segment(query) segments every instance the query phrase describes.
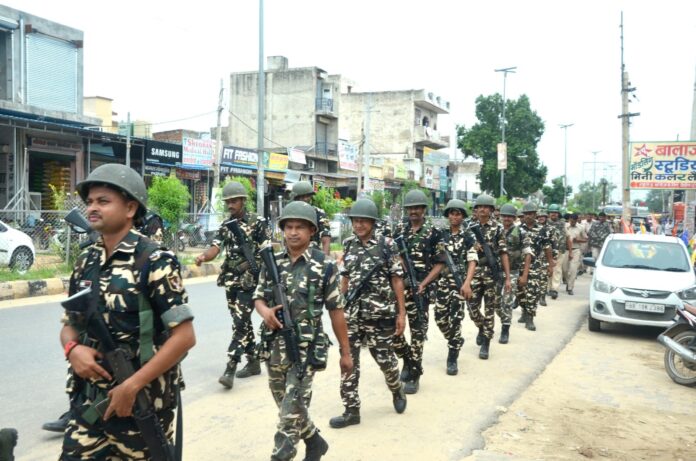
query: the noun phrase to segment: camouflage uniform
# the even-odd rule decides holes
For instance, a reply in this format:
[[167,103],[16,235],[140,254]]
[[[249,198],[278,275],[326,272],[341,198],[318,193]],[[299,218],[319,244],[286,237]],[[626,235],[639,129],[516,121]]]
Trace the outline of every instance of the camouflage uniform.
[[[251,314],[253,309],[252,294],[258,281],[258,274],[254,274],[241,251],[240,244],[223,223],[214,239],[212,245],[225,250],[225,259],[222,265],[222,269],[217,281],[218,286],[225,286],[228,308],[233,321],[233,334],[228,349],[228,355],[229,359],[238,363],[244,353],[250,362],[254,356],[255,344],[255,338],[251,321]],[[271,244],[271,235],[265,219],[254,214],[244,212],[243,218],[238,219],[239,227],[246,236],[247,241],[256,257],[256,263],[258,267],[262,267],[262,263],[258,254],[259,249]]]
[[612,228],[608,220],[603,223],[599,221],[594,221],[588,233],[588,245],[591,249],[593,258],[597,258],[606,238],[612,233]]
[[[472,299],[468,302],[468,306],[471,319],[483,334],[489,341],[493,336],[494,320],[495,313],[501,302],[501,296],[502,286],[496,283],[493,278],[492,272],[486,261],[483,248],[477,244],[479,262],[471,286],[473,294]],[[484,240],[488,243],[501,268],[500,255],[508,252],[503,225],[491,218],[484,226],[479,223]],[[484,304],[484,313],[480,311],[482,300]]]
[[[308,412],[312,391],[313,374],[326,368],[329,340],[322,326],[322,306],[328,310],[342,309],[336,263],[317,249],[309,247],[293,264],[288,253],[284,252],[275,255],[282,282],[287,289],[287,295],[299,342],[301,366],[306,370],[301,380],[288,357],[283,338],[275,332],[268,331],[263,323],[261,330],[262,340],[259,352],[259,358],[266,361],[270,390],[279,409],[279,421],[275,436],[274,459],[289,460],[294,458],[299,440],[311,438],[318,430],[310,418]],[[272,286],[263,269],[252,299],[264,299],[269,306],[274,305],[272,298]]]
[[562,276],[568,255],[567,248],[567,233],[565,220],[560,218],[556,221],[548,220],[549,225],[554,227],[555,231],[555,245],[554,245],[558,255],[555,259],[555,263],[552,277],[550,281],[550,289],[555,292],[557,292],[560,286],[562,280]]
[[[431,219],[427,218],[417,233],[412,231],[410,222],[405,224],[400,223],[394,231],[394,237],[402,235],[407,244],[410,256],[417,272],[416,277],[419,283],[425,279],[435,263],[444,263],[444,256],[443,251],[444,247],[441,231],[434,227]],[[405,294],[405,305],[410,333],[410,344],[406,343],[405,334],[394,338],[394,348],[398,357],[403,359],[413,366],[411,372],[413,379],[422,375],[422,362],[423,348],[427,335],[429,316],[428,307],[432,294],[432,285],[426,289],[423,295],[425,308],[421,315],[422,322],[418,323],[418,313],[412,296],[410,287],[406,287]],[[406,278],[405,283],[409,283]]]
[[525,315],[529,317],[535,317],[537,304],[545,292],[546,288],[544,284],[548,279],[547,274],[548,263],[546,259],[546,249],[551,248],[552,244],[548,231],[542,226],[536,223],[530,228],[524,222],[521,226],[526,231],[530,238],[533,257],[529,273],[527,285],[524,296],[520,298],[520,305]]
[[404,277],[397,247],[392,241],[387,242],[385,237],[374,237],[364,244],[355,235],[344,240],[344,268],[340,274],[349,280],[348,288],[349,292],[361,282],[369,271],[378,264],[381,268],[370,277],[369,282],[351,305],[346,307],[349,338],[353,363],[353,371],[347,376],[342,376],[340,392],[343,404],[347,411],[354,412],[359,411],[360,401],[358,390],[360,371],[360,348],[363,344],[369,348],[370,353],[382,371],[388,388],[394,394],[402,388],[399,377],[398,361],[394,353],[392,345],[396,327],[396,298],[390,282],[393,276]]
[[[501,325],[510,325],[512,318],[512,311],[515,306],[515,303],[522,304],[527,296],[527,287],[520,287],[518,281],[524,269],[524,260],[528,254],[534,254],[531,247],[532,243],[531,236],[527,229],[513,224],[509,229],[504,231],[509,260],[511,284],[511,292],[503,294],[499,307],[496,311],[501,321]],[[528,273],[528,281],[530,277]]]
[[[547,240],[551,248],[553,261],[556,261],[558,257],[558,251],[556,246],[557,242],[557,231],[555,227],[550,224],[547,219],[547,222],[541,226],[540,235]],[[549,286],[551,277],[548,274],[549,263],[545,256],[540,262],[542,269],[542,277],[540,286],[541,296],[542,297],[550,290]]]
[[[193,318],[182,282],[179,263],[173,253],[164,250],[135,230],[131,230],[117,246],[108,260],[102,238],[80,255],[70,281],[69,295],[92,285],[91,280],[99,280],[99,309],[113,337],[119,346],[132,354],[132,362],[137,371],[145,360],[160,348],[167,336],[167,331]],[[84,380],[69,370],[67,389],[71,403],[71,416],[64,436],[61,460],[149,459],[149,452],[133,418],[113,416],[104,422],[93,408],[93,404],[104,399],[115,383],[101,378],[97,380]],[[177,365],[144,388],[153,404],[166,435],[171,441],[175,408],[177,404],[177,389],[183,387],[180,365]],[[79,343],[99,349],[99,342],[86,329],[84,316],[66,312],[62,321],[79,332]],[[154,338],[150,344],[145,338],[147,329],[140,319],[141,285],[146,282],[146,306],[154,315],[151,332]],[[140,278],[146,269],[149,274],[146,281]]]
[[317,248],[322,249],[322,237],[331,237],[330,228],[330,222],[326,213],[322,208],[314,207],[317,213],[317,223],[318,227],[316,231],[311,238],[310,245]]
[[[449,349],[460,350],[464,342],[461,332],[461,327],[464,316],[465,299],[460,293],[461,286],[456,286],[453,275],[449,272],[448,268],[443,268],[437,281],[436,301],[434,309],[435,321],[443,335],[448,342]],[[450,254],[455,265],[461,275],[462,280],[465,280],[468,269],[468,261],[478,261],[475,245],[475,239],[462,225],[458,233],[453,234],[448,230],[443,231],[446,249]]]

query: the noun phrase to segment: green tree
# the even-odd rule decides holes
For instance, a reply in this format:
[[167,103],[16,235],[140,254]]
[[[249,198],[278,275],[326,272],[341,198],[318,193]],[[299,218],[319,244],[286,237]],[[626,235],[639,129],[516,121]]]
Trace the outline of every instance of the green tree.
[[152,185],[148,190],[148,206],[152,208],[165,220],[171,225],[170,231],[174,236],[186,214],[191,198],[187,187],[177,178],[173,174],[166,177],[155,176]]
[[669,195],[669,191],[654,189],[649,191],[645,200],[650,211],[654,213],[662,212],[666,208],[665,204],[667,199]]
[[334,197],[336,196],[334,188],[319,186],[318,189],[312,198],[312,204],[317,207],[323,209],[326,213],[329,219],[333,218],[335,213],[343,211],[346,207],[350,207],[352,202],[350,199],[342,199]]
[[[584,212],[596,212],[602,207],[602,198],[605,188],[600,181],[595,188],[592,183],[587,181],[580,184],[577,192],[569,202],[569,206],[575,211]],[[606,194],[610,195],[612,191],[617,187],[614,184],[607,182],[606,187]]]
[[563,182],[563,177],[559,177],[552,179],[552,186],[544,185],[542,188],[542,192],[544,196],[544,204],[549,205],[554,203],[560,205],[564,203],[564,198],[572,193],[572,186],[567,186],[565,195],[564,193]]
[[[506,100],[506,138],[508,158],[505,187],[508,196],[526,196],[540,189],[546,180],[547,167],[541,164],[536,149],[544,130],[544,122],[531,107],[527,95],[521,95],[519,100]],[[482,190],[500,194],[500,172],[497,168],[497,144],[501,141],[502,97],[499,93],[489,96],[480,95],[476,100],[476,115],[478,122],[468,129],[462,125],[457,126],[457,146],[465,155],[482,159],[483,163],[479,176]]]
[[226,211],[222,199],[222,191],[225,185],[233,181],[239,182],[245,187],[247,195],[245,206],[246,211],[251,212],[256,212],[256,190],[253,186],[249,178],[242,176],[235,176],[233,177],[227,176],[223,182],[220,185],[218,194],[216,195],[218,199],[214,209],[216,211],[224,213]]

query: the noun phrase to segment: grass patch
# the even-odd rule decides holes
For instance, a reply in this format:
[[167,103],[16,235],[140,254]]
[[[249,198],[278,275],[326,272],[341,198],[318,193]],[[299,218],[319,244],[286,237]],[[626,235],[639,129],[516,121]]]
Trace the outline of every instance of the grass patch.
[[40,280],[58,277],[68,277],[73,270],[66,265],[62,265],[51,268],[31,269],[24,274],[19,274],[18,272],[8,269],[0,269],[0,282],[4,282],[20,280]]
[[330,244],[330,251],[343,251],[343,248],[341,243],[337,242]]

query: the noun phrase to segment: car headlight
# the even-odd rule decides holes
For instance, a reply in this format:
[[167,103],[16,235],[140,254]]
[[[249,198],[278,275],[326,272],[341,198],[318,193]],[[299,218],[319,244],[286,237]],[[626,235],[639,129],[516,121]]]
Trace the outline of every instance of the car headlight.
[[595,280],[594,285],[595,290],[605,293],[612,293],[617,287],[610,284],[606,282],[599,280]]
[[684,301],[696,301],[696,285],[685,290],[680,291],[676,293],[679,298]]

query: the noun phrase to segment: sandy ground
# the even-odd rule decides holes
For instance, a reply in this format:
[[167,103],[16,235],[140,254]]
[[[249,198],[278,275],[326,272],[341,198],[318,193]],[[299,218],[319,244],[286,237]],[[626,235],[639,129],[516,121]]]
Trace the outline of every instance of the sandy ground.
[[499,422],[484,432],[485,450],[476,452],[466,460],[526,459],[543,460],[696,460],[696,435],[694,431],[696,416],[696,389],[680,386],[671,381],[663,367],[663,349],[655,339],[660,330],[606,325],[601,333],[592,333],[584,326],[537,380],[500,416]]

